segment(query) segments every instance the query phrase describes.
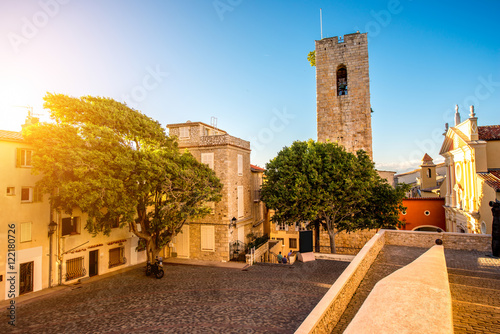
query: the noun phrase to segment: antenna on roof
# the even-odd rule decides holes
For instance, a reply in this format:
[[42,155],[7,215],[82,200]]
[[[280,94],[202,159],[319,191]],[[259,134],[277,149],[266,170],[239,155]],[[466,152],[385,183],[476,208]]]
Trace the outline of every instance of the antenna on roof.
[[320,25],[321,35],[321,39],[323,39],[323,35],[322,22],[322,10],[320,7]]
[[[211,126],[215,129],[217,130],[217,118],[213,116],[211,118]],[[216,131],[215,131],[216,133],[218,132]]]

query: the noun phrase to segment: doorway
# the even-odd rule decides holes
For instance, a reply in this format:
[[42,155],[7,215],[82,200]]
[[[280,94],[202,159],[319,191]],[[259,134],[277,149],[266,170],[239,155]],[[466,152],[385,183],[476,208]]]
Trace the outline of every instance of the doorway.
[[96,276],[94,275],[98,275],[98,256],[99,250],[89,251],[89,277]]
[[34,261],[20,264],[20,274],[19,291],[19,295],[34,291],[33,290],[33,273]]

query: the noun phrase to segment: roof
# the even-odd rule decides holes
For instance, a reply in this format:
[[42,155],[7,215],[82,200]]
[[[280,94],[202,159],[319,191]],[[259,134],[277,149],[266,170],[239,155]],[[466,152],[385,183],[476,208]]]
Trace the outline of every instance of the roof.
[[479,139],[488,141],[491,140],[500,140],[500,125],[491,125],[487,126],[479,126],[478,129]]
[[426,162],[428,161],[432,162],[433,160],[426,152],[422,160],[422,161]]
[[194,122],[188,121],[184,123],[181,123],[167,124],[166,128],[171,128],[184,127],[188,126],[190,127],[202,125],[221,132],[222,133],[226,134],[227,132],[225,131],[208,124],[201,122]]
[[4,130],[0,130],[0,140],[7,141],[23,141],[23,138],[21,132],[10,131]]
[[260,172],[264,172],[265,170],[265,169],[255,165],[250,164],[251,170],[253,171]]
[[487,184],[496,191],[500,193],[500,170],[490,170],[487,172],[477,172],[478,176],[482,178],[486,183]]

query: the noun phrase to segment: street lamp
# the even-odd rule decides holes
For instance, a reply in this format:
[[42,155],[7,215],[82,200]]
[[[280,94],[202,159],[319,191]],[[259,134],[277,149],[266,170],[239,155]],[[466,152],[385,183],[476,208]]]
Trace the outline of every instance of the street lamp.
[[49,230],[48,234],[50,238],[49,241],[49,289],[52,285],[52,272],[53,254],[53,250],[52,246],[53,242],[53,235],[57,229],[58,224],[56,222],[52,221],[51,221],[49,225],[48,224]]
[[50,238],[56,230],[58,225],[54,221],[50,221],[52,222],[48,225],[49,229],[49,233],[48,234]]
[[237,220],[234,216],[231,220],[231,222],[229,226],[229,227],[233,226],[231,227],[236,227],[236,224]]

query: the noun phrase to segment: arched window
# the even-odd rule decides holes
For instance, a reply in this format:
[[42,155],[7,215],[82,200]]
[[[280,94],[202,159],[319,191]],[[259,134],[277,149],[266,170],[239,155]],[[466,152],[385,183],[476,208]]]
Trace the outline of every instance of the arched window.
[[431,178],[432,177],[432,173],[430,168],[428,168],[427,173],[428,178]]
[[347,95],[348,91],[347,76],[347,70],[345,66],[346,65],[340,65],[337,70],[337,95],[339,96],[343,95]]

